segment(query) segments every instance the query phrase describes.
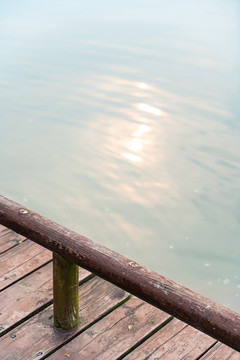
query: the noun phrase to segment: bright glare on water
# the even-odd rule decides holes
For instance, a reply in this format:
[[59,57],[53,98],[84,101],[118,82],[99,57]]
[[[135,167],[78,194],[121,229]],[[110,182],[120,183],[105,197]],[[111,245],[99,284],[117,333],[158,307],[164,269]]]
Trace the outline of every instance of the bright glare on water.
[[0,1],[0,39],[1,43],[0,72],[0,133],[0,193],[112,249],[117,251],[202,294],[233,309],[240,311],[240,123],[239,93],[240,75],[240,3],[234,0],[215,0],[209,1],[179,0],[78,1],[74,0]]

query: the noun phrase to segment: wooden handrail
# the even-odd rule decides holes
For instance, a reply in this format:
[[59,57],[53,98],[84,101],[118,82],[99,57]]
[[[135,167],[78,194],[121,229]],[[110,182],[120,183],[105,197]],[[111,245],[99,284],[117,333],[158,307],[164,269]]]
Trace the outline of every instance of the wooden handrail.
[[200,295],[187,288],[182,286],[135,262],[64,227],[0,195],[0,223],[5,226],[45,247],[55,253],[62,255],[65,259],[82,267],[90,271],[147,302],[222,342],[236,350],[240,351],[240,314],[239,314]]

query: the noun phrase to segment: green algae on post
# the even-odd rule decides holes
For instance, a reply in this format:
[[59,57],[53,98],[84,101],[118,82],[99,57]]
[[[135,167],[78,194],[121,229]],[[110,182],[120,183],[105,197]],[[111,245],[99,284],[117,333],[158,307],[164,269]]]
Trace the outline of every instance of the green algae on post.
[[79,269],[77,265],[67,260],[60,255],[54,252],[53,255],[53,293],[54,315],[54,323],[55,327],[60,328],[64,330],[70,330],[74,328],[78,325],[79,321],[78,308],[78,299],[79,277]]

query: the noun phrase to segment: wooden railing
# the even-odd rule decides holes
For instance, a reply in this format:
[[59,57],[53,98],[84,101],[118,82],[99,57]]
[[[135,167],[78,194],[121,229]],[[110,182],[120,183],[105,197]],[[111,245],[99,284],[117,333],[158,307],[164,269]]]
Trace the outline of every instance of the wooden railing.
[[139,264],[84,237],[0,195],[0,223],[5,226],[45,247],[53,252],[54,302],[54,320],[55,326],[70,329],[78,324],[78,281],[76,264],[88,270],[134,295],[222,342],[236,350],[240,351],[240,314],[239,314],[196,293],[191,290],[180,285]]

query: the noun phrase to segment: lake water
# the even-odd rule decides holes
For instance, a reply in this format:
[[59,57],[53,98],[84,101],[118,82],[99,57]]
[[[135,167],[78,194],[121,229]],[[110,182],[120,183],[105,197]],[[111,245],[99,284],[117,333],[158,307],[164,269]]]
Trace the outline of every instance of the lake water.
[[231,308],[240,311],[240,121],[239,95],[240,75],[240,2],[235,0],[189,1],[134,0],[122,1],[80,1],[70,0],[60,1],[10,0],[0,4],[0,39],[1,43],[0,72],[1,89],[0,144],[0,193],[60,223],[157,271],[162,274]]

